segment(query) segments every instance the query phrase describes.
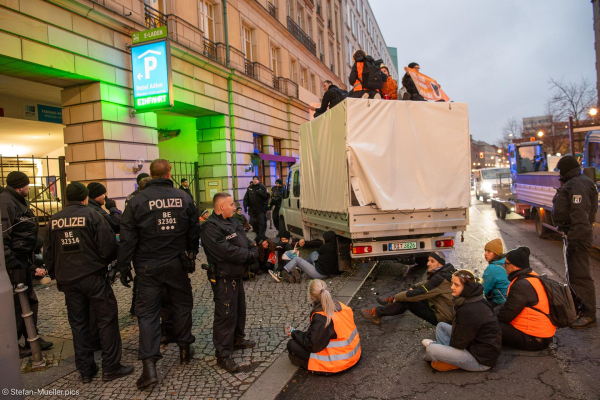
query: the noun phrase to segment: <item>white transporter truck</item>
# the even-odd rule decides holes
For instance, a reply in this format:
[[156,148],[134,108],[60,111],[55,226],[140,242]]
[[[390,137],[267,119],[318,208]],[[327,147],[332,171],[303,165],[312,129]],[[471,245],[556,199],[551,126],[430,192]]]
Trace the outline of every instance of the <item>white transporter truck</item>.
[[470,140],[467,104],[457,103],[437,103],[357,99],[349,98],[321,116],[300,126],[300,163],[292,166],[288,177],[280,214],[280,223],[297,238],[314,239],[331,229],[337,236],[341,271],[348,268],[352,259],[361,258],[366,260],[392,259],[406,263],[426,263],[428,252],[453,248],[457,232],[465,230],[469,222],[470,190]]

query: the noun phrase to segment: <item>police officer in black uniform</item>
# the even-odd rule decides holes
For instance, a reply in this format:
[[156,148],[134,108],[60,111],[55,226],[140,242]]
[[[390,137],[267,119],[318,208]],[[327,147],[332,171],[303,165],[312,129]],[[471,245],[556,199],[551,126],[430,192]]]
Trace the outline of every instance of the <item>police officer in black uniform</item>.
[[250,223],[257,235],[265,236],[266,228],[266,212],[268,208],[269,194],[265,186],[259,180],[258,176],[254,176],[252,182],[248,188],[243,201],[243,205],[246,213],[248,213],[250,217]]
[[72,182],[67,186],[66,193],[68,204],[64,209],[54,214],[47,225],[44,247],[44,260],[51,276],[56,278],[58,289],[64,293],[70,327],[72,331],[75,354],[75,362],[83,383],[90,383],[98,371],[94,358],[93,335],[90,330],[90,314],[94,315],[98,329],[102,354],[103,381],[107,382],[134,372],[133,366],[125,366],[120,363],[122,352],[122,344],[119,329],[117,301],[106,275],[108,264],[116,258],[117,246],[115,234],[103,216],[87,206],[88,200],[88,188],[79,182]]
[[159,294],[162,287],[167,288],[170,297],[173,320],[173,334],[180,349],[180,364],[189,364],[193,355],[193,348],[191,344],[196,340],[191,332],[192,322],[193,294],[188,274],[194,271],[199,239],[199,219],[192,199],[184,192],[173,187],[173,183],[170,178],[171,166],[167,160],[157,159],[152,162],[150,169],[152,179],[141,192],[132,198],[122,217],[117,266],[120,272],[121,282],[128,287],[131,280],[130,264],[132,259],[136,273],[137,291],[135,310],[139,326],[139,340],[138,359],[143,360],[143,372],[136,384],[141,389],[158,382],[156,371],[156,360],[161,358],[160,345],[161,337],[160,314],[161,302]]
[[558,161],[557,168],[560,172],[560,180],[562,185],[553,199],[553,220],[564,234],[567,265],[567,279],[573,295],[575,303],[580,312],[578,319],[570,327],[580,329],[596,325],[596,305],[595,288],[590,269],[589,252],[593,239],[593,227],[598,207],[598,191],[595,183],[589,178],[581,173],[581,168],[577,160],[571,156],[564,156]]
[[138,187],[135,191],[128,195],[125,201],[125,207],[126,209],[128,205],[132,198],[139,193],[141,189],[140,188],[139,186],[141,182],[144,178],[146,178],[150,177],[150,175],[146,173],[140,173],[136,178],[136,180]]
[[[16,287],[20,282],[27,286],[27,295],[33,315],[34,324],[37,328],[38,300],[33,288],[32,279],[29,269],[33,261],[33,253],[38,237],[38,223],[27,199],[30,181],[25,173],[18,171],[12,171],[7,175],[5,188],[0,194],[0,211],[2,222],[2,230],[6,268],[13,286]],[[19,296],[14,296],[14,303],[18,340],[23,336],[27,338],[25,322],[23,318]],[[29,343],[27,340],[24,348],[19,345],[20,358],[24,358],[31,355]],[[45,341],[40,336],[39,341],[42,350],[48,350],[54,343]]]
[[[107,190],[105,186],[98,182],[92,182],[87,185],[89,192],[89,197],[88,206],[101,214],[109,223],[114,232],[118,234],[120,227],[120,223],[122,216],[122,212],[117,208],[116,201],[107,197]],[[111,212],[109,213],[102,207],[103,205]]]
[[213,341],[216,351],[217,363],[230,373],[236,371],[239,367],[231,357],[234,350],[255,347],[256,343],[252,340],[245,340],[245,329],[246,311],[245,294],[242,279],[251,264],[257,260],[257,247],[246,236],[243,225],[233,217],[236,207],[232,197],[229,193],[217,193],[213,199],[214,211],[202,225],[201,234],[201,242],[211,268],[216,268],[216,282],[212,286],[214,294],[215,310],[213,329]]
[[279,217],[279,213],[283,197],[284,188],[282,184],[282,180],[277,178],[276,185],[271,190],[271,202],[269,208],[274,207],[273,210],[272,217],[275,227],[278,231],[280,230],[279,223],[280,219]]

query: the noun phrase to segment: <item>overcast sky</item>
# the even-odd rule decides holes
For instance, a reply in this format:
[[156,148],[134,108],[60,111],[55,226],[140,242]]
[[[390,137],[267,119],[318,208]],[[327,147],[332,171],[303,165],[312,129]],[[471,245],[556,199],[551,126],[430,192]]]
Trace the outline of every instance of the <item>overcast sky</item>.
[[544,115],[544,105],[551,92],[548,81],[552,78],[579,82],[583,76],[595,87],[596,79],[592,3],[586,0],[369,0],[387,45],[398,49],[398,61],[402,76],[404,66],[413,61],[420,64],[421,72],[437,80],[452,101],[468,103],[470,115],[470,132],[474,139],[495,142],[501,135],[501,130],[507,119]]

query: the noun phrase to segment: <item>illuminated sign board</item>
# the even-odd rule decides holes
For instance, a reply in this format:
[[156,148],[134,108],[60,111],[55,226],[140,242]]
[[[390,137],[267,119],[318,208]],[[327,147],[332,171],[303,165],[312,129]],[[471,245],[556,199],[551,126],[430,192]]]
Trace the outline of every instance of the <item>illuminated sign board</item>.
[[142,44],[131,48],[132,60],[132,67],[134,98],[134,106],[136,110],[147,111],[172,107],[174,103],[171,75],[170,56],[170,43],[165,40]]

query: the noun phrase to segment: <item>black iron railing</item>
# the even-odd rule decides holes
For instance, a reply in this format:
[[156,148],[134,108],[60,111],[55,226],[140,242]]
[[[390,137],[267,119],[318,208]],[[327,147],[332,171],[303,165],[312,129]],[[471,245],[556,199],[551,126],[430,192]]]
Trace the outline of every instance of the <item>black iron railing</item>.
[[279,82],[279,78],[275,76],[275,73],[273,76],[273,87],[277,90],[281,89],[280,88]]
[[203,54],[208,58],[212,59],[213,61],[217,61],[217,48],[215,43],[210,40],[206,38],[203,38]]
[[277,18],[276,9],[276,7],[270,2],[268,2],[268,10],[269,14],[270,14],[275,18]]
[[324,54],[320,54],[319,58],[322,63],[325,63],[324,58]]
[[334,71],[334,66],[332,63],[330,66],[330,69],[333,73]]
[[151,29],[166,26],[167,22],[167,18],[166,15],[146,4],[144,4],[145,24],[146,27]]
[[320,2],[317,2],[316,9],[317,14],[322,17],[321,9],[321,5]]
[[246,59],[244,59],[244,73],[250,77],[255,78],[254,65],[254,63]]
[[332,23],[331,19],[328,19],[328,23],[327,25],[330,30],[334,30],[332,28]]
[[288,15],[287,20],[287,25],[288,31],[308,49],[312,53],[316,56],[316,44]]

